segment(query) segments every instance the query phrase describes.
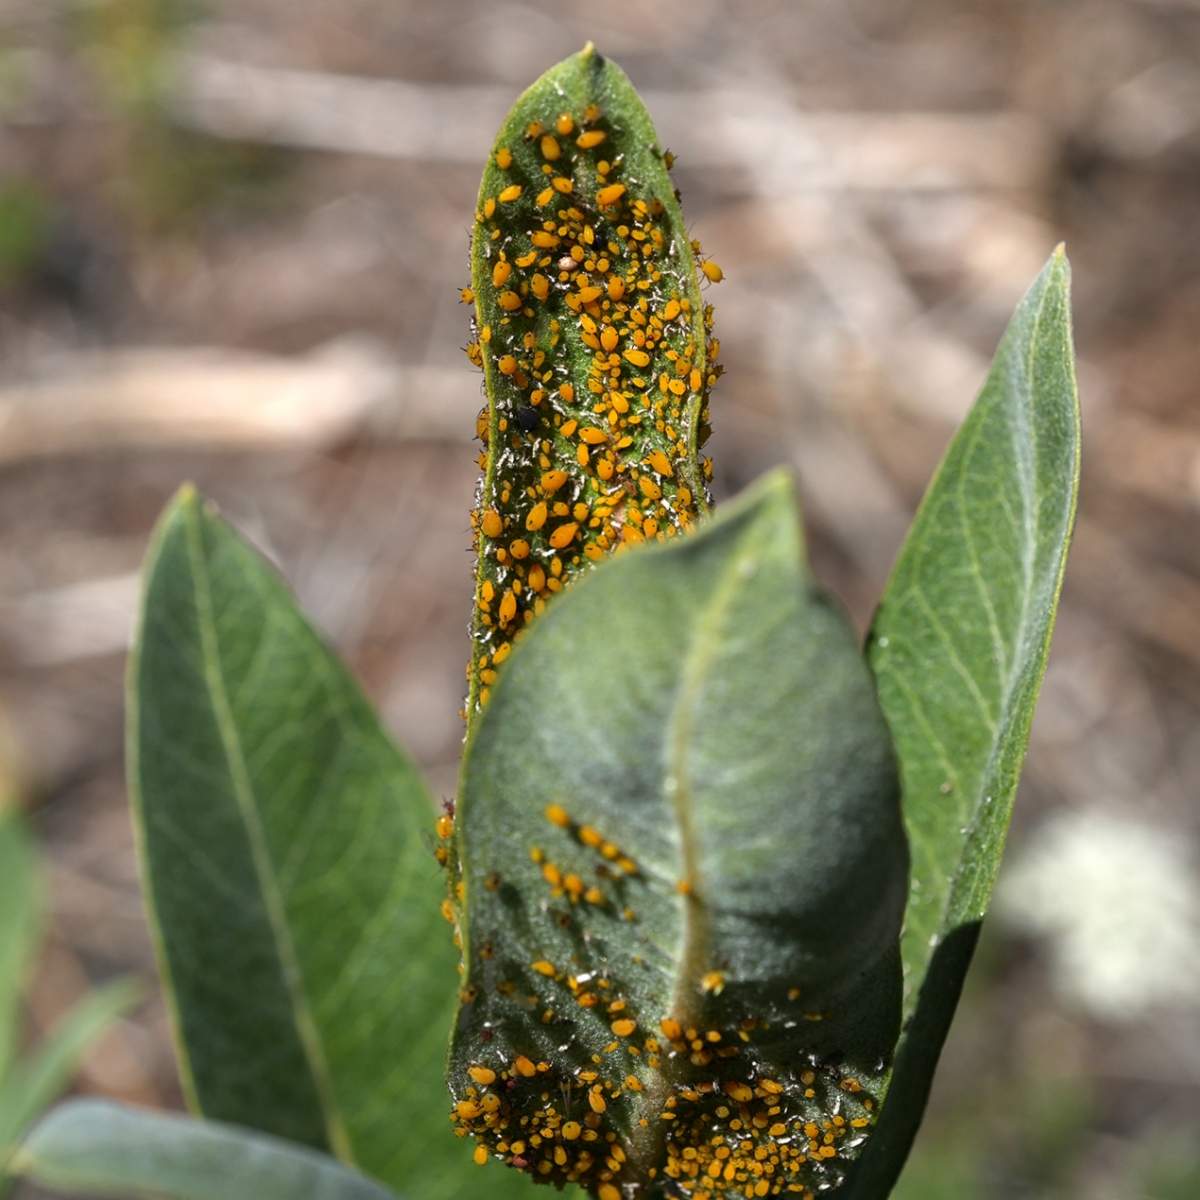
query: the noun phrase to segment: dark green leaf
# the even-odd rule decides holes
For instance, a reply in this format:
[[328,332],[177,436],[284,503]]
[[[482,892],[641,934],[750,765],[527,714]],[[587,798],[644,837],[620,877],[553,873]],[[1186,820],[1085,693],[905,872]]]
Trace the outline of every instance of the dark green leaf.
[[[465,895],[467,985],[452,1044],[451,1078],[461,1120],[493,1154],[552,1182],[577,1177],[595,1187],[604,1171],[656,1191],[669,1184],[667,1137],[696,1144],[700,1167],[715,1164],[713,1133],[772,1146],[786,1158],[806,1143],[802,1124],[839,1112],[866,1123],[883,1066],[899,1029],[898,933],[908,877],[892,748],[866,666],[842,613],[817,589],[808,571],[789,479],[777,473],[688,538],[619,556],[575,584],[519,643],[471,737],[461,790],[457,838]],[[818,1186],[837,1179],[862,1135],[843,1121],[834,1158],[798,1165],[796,1180]],[[563,1120],[615,1138],[625,1157],[606,1168],[595,1144]],[[543,1143],[512,1143],[541,1126]]]
[[335,1152],[418,1200],[457,1195],[478,1169],[450,1129],[442,1070],[457,978],[451,932],[438,911],[444,885],[426,840],[435,814],[422,782],[389,740],[354,680],[306,622],[278,576],[187,488],[163,516],[149,557],[142,624],[131,666],[129,762],[150,906],[158,936],[160,961],[179,1036],[182,1071],[190,1101],[203,1113]]
[[13,1160],[14,1170],[41,1184],[64,1192],[111,1197],[153,1197],[157,1200],[395,1200],[394,1194],[324,1154],[266,1135],[216,1122],[140,1111],[106,1101],[73,1101],[58,1108],[33,1129]]
[[901,764],[905,815],[912,851],[912,892],[904,920],[905,1014],[911,1022],[898,1050],[894,1077],[880,1124],[849,1192],[857,1200],[886,1197],[911,1144],[994,883],[1046,660],[1075,511],[1080,439],[1069,308],[1069,265],[1058,249],[1015,313],[977,403],[947,451],[895,566],[870,636],[869,654]]

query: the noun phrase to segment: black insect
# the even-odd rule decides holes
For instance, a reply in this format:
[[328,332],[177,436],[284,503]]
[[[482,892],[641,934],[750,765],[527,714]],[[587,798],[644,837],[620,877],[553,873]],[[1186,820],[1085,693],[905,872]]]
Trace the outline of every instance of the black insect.
[[525,405],[516,410],[515,419],[519,427],[526,432],[531,432],[537,428],[540,423],[540,417],[535,408]]

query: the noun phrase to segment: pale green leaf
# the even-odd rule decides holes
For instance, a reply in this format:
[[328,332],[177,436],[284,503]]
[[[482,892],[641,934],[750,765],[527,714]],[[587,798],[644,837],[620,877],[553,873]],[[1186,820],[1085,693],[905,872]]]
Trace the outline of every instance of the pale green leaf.
[[20,1059],[0,1082],[0,1169],[23,1131],[65,1088],[88,1051],[114,1020],[136,1001],[140,989],[130,981],[119,981],[93,991],[75,1006],[48,1034],[44,1041]]
[[905,819],[912,850],[912,884],[903,940],[906,1027],[885,1109],[849,1193],[856,1200],[886,1197],[915,1134],[997,871],[1045,665],[1074,517],[1079,467],[1080,431],[1071,336],[1068,263],[1060,248],[1026,295],[1005,334],[980,397],[946,453],[897,561],[871,632],[868,651],[901,764]]
[[55,1110],[34,1128],[14,1158],[13,1169],[40,1184],[64,1192],[119,1198],[166,1200],[394,1200],[394,1194],[324,1154],[267,1135],[213,1121],[199,1121],[179,1116],[147,1112],[104,1101],[73,1101]]

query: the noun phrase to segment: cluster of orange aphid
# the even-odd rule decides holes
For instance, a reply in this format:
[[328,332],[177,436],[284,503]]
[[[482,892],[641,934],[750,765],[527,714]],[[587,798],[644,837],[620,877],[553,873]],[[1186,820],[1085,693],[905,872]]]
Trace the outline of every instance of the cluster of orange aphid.
[[[801,1192],[810,1200],[814,1191],[830,1188],[842,1178],[841,1152],[861,1146],[871,1119],[872,1099],[860,1096],[861,1086],[851,1078],[836,1084],[820,1079],[815,1069],[802,1070],[793,1093],[777,1080],[762,1077],[753,1083],[724,1079],[719,1086],[709,1081],[679,1090],[681,1101],[666,1146],[666,1162],[662,1172],[697,1200],[716,1195],[755,1197]],[[809,1104],[796,1103],[798,1092]]]
[[[647,1021],[634,997],[614,979],[612,956],[588,957],[586,937],[566,969],[544,957],[507,965],[509,977],[483,989],[469,983],[462,999],[487,1004],[486,1030],[497,1020],[505,1026],[507,1045],[525,1043],[525,1053],[484,1049],[492,1035],[483,1038],[479,1055],[451,1085],[457,1101],[451,1115],[459,1135],[475,1137],[477,1163],[495,1157],[543,1182],[582,1184],[602,1200],[621,1200],[623,1187],[636,1182],[653,1192],[675,1188],[702,1200],[716,1196],[762,1197],[793,1192],[809,1199],[836,1184],[867,1131],[874,1102],[856,1081],[811,1061],[787,1073],[764,1063],[754,1045],[754,1032],[767,1024],[748,1017],[735,1030],[691,1027],[673,1016]],[[572,925],[571,908],[555,910],[555,899],[632,920],[629,909],[619,913],[600,887],[557,865],[537,846],[530,854],[549,890],[549,900],[535,906],[563,927]],[[599,879],[615,881],[638,876],[638,865],[596,829],[576,822],[562,806],[552,802],[544,812],[548,823],[596,854]],[[715,992],[723,981],[715,971],[700,984],[701,992]],[[473,949],[492,968],[492,946]]]
[[[701,1200],[717,1194],[750,1198],[795,1193],[811,1196],[841,1180],[847,1151],[858,1149],[870,1124],[873,1101],[852,1078],[837,1079],[808,1067],[788,1087],[749,1066],[726,1063],[706,1075],[675,1064],[697,1061],[691,1045],[716,1046],[726,1061],[737,1056],[737,1046],[721,1046],[722,1032],[686,1030],[670,1017],[660,1022],[666,1042],[648,1036],[640,1047],[628,1044],[637,1023],[619,1018],[613,1024],[642,1065],[623,1075],[628,1066],[607,1062],[617,1043],[592,1056],[593,1066],[558,1072],[549,1063],[518,1054],[511,1063],[475,1064],[466,1070],[470,1080],[451,1114],[459,1136],[476,1138],[475,1160],[483,1165],[492,1156],[547,1183],[583,1183],[603,1200],[620,1194],[619,1185],[638,1179],[653,1190],[674,1185]],[[656,1147],[656,1166],[635,1161],[646,1146]],[[747,1028],[737,1034],[749,1042]]]
[[460,1136],[473,1135],[478,1142],[474,1159],[482,1165],[494,1154],[513,1166],[549,1183],[577,1182],[598,1187],[599,1200],[620,1200],[621,1193],[612,1181],[619,1177],[627,1158],[615,1131],[603,1128],[607,1104],[602,1087],[594,1082],[597,1073],[583,1071],[567,1082],[556,1077],[549,1064],[518,1055],[511,1065],[498,1072],[486,1066],[472,1066],[467,1073],[474,1082],[451,1113]]
[[[454,818],[449,809],[438,816],[436,823],[437,842],[434,847],[434,855],[438,863],[450,873],[453,899],[448,895],[442,902],[441,911],[444,918],[454,926],[453,943],[461,952],[462,946],[462,938],[459,926],[459,910],[464,894],[464,886],[459,875],[459,865],[452,853],[453,846]],[[465,971],[465,964],[459,963],[460,974]]]
[[[480,565],[476,598],[474,659],[468,671],[473,703],[483,703],[514,638],[576,570],[626,544],[667,539],[690,527],[705,502],[710,459],[697,466],[696,453],[708,434],[707,390],[717,380],[719,344],[711,335],[711,308],[698,304],[694,251],[662,199],[643,182],[625,177],[623,159],[598,107],[591,105],[579,121],[571,114],[529,124],[513,146],[499,145],[487,172],[477,218],[474,288],[464,289],[463,300],[476,302],[478,337],[467,349],[472,361],[485,368],[491,404],[480,416],[477,431],[486,448],[479,461],[485,471],[473,520]],[[707,278],[720,280],[720,268],[704,263]]]
[[[550,804],[545,811],[546,819],[554,826],[571,832],[579,844],[596,852],[599,858],[595,871],[602,881],[606,879],[618,880],[623,876],[631,876],[637,874],[637,864],[614,843],[589,826],[575,824],[567,812],[559,804]],[[551,900],[564,896],[573,904],[581,900],[597,906],[608,904],[608,898],[600,886],[595,884],[589,885],[575,872],[563,872],[555,863],[547,860],[544,851],[537,846],[530,850],[532,861],[541,866],[543,878],[551,887]],[[633,919],[633,911],[626,909],[621,914],[627,920]]]

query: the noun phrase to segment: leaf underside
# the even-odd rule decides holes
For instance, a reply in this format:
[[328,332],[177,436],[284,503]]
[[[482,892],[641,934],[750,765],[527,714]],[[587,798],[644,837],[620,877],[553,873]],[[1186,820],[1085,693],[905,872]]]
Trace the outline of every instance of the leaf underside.
[[[796,1182],[815,1189],[834,1183],[861,1146],[899,1022],[898,936],[908,863],[890,740],[849,625],[809,577],[789,479],[778,473],[687,539],[622,555],[573,585],[519,644],[472,736],[465,764],[455,837],[466,909],[460,912],[467,979],[452,1041],[450,1076],[459,1124],[488,1153],[548,1182],[579,1181],[610,1200],[621,1183],[655,1192],[675,1187],[744,1194],[748,1170],[769,1181],[765,1196]],[[775,1177],[763,1176],[758,1148],[781,1164]],[[724,1162],[724,1140],[741,1147]]]
[[944,456],[896,564],[869,636],[868,654],[902,768],[905,820],[912,852],[912,881],[903,940],[906,1027],[879,1127],[851,1177],[846,1195],[854,1200],[884,1200],[898,1175],[920,1122],[936,1062],[951,1021],[997,872],[1048,650],[1075,513],[1081,434],[1070,324],[1069,265],[1060,248],[1026,295],[1007,330],[978,400]]
[[162,1200],[394,1200],[394,1194],[319,1152],[266,1135],[212,1121],[201,1122],[174,1115],[143,1112],[107,1101],[83,1100],[62,1105],[35,1127],[21,1148],[14,1165],[19,1172],[41,1184],[64,1192],[117,1197],[152,1196]]
[[142,622],[130,669],[129,764],[146,891],[190,1102],[200,1113],[336,1153],[416,1199],[456,1196],[477,1179],[442,1110],[445,1041],[456,991],[455,952],[439,909],[440,886],[431,850],[432,804],[417,774],[389,740],[354,680],[307,623],[275,572],[187,488],[163,514],[147,564]]

